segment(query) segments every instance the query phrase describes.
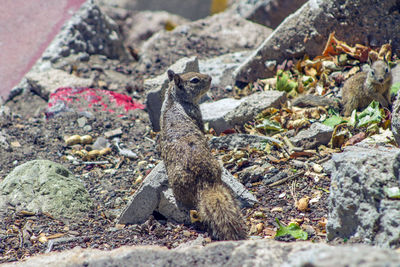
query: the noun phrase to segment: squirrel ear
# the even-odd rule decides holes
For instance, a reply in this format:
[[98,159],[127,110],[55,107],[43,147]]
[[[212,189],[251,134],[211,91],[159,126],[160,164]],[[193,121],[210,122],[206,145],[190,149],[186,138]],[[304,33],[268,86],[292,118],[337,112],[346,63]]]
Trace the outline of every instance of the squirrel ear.
[[170,81],[172,81],[173,80],[175,75],[174,71],[170,70],[167,71],[167,72],[169,80]]
[[182,82],[182,80],[180,76],[178,75],[180,74],[174,74],[173,78],[175,83],[178,88],[181,88]]

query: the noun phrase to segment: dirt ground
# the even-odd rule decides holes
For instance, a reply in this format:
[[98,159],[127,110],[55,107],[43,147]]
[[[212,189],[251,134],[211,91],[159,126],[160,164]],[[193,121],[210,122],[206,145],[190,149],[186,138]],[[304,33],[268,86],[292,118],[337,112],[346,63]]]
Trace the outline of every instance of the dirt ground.
[[[83,135],[89,133],[78,126],[78,119],[84,117],[78,112],[62,112],[57,116],[46,119],[45,112],[47,103],[37,95],[29,93],[17,97],[7,104],[13,114],[0,117],[0,125],[1,133],[11,145],[7,148],[0,146],[0,181],[18,165],[34,159],[48,159],[62,164],[82,180],[95,203],[95,209],[79,222],[56,220],[49,213],[35,214],[27,212],[18,212],[10,205],[5,216],[0,222],[0,262],[17,261],[36,254],[69,249],[79,246],[85,248],[113,249],[123,245],[157,245],[174,248],[201,235],[207,237],[206,233],[190,225],[182,225],[167,221],[156,214],[142,225],[130,225],[122,227],[115,224],[115,219],[128,202],[131,196],[139,186],[138,178],[144,178],[159,161],[160,157],[155,148],[155,134],[151,132],[148,116],[145,110],[135,110],[128,115],[120,117],[110,112],[89,110],[94,116],[86,120],[86,125],[91,127],[89,134],[96,138],[103,135],[108,131],[121,128],[120,145],[134,152],[139,156],[135,160],[121,156],[113,145],[112,153],[97,159],[97,164],[88,164],[82,161],[77,164],[67,160],[71,149],[65,144],[64,137],[76,134]],[[308,157],[298,158],[294,161],[281,161],[274,159],[275,150],[268,154],[260,149],[248,148],[240,152],[247,157],[245,161],[227,161],[223,158],[239,151],[213,150],[213,152],[224,164],[260,201],[255,207],[242,210],[247,222],[251,238],[273,238],[277,229],[276,217],[285,224],[296,220],[309,234],[312,241],[324,242],[324,223],[327,217],[327,201],[329,186],[329,178],[325,176],[316,177],[306,172],[308,168],[303,163],[307,161],[317,162],[326,159],[316,153],[312,158]],[[299,211],[294,202],[304,197],[314,199],[307,210]],[[278,175],[292,179],[275,186],[267,185],[268,178]],[[259,169],[256,176],[251,169],[245,170],[254,166]],[[139,102],[144,103],[143,93],[139,98]],[[47,240],[40,240],[40,236],[46,236]]]
[[[28,211],[17,211],[12,205],[8,207],[0,221],[0,263],[22,260],[30,256],[55,251],[61,251],[77,247],[109,250],[125,245],[158,245],[173,248],[201,236],[205,237],[204,242],[211,242],[207,233],[191,225],[182,225],[165,219],[156,213],[147,222],[140,225],[116,225],[115,220],[139,186],[141,181],[161,159],[155,147],[156,135],[151,130],[146,110],[133,110],[123,116],[105,111],[100,111],[93,107],[82,111],[73,106],[70,112],[60,112],[54,116],[46,116],[47,101],[48,95],[41,95],[37,92],[26,92],[5,104],[10,110],[10,115],[5,112],[0,116],[0,135],[6,138],[9,146],[0,144],[0,182],[17,166],[34,159],[47,159],[62,164],[83,182],[95,204],[95,208],[82,221],[71,221],[57,220],[47,213],[34,214]],[[330,156],[317,153],[307,153],[294,159],[282,160],[281,152],[273,149],[268,153],[265,149],[249,147],[238,151],[224,150],[213,150],[214,154],[234,176],[238,178],[257,198],[259,203],[253,207],[242,210],[246,220],[250,238],[273,238],[277,229],[276,219],[286,225],[290,222],[297,222],[309,235],[309,240],[317,242],[326,242],[324,229],[327,216],[327,198],[329,194],[329,177],[315,172],[309,163],[322,163]],[[143,77],[130,65],[125,65],[110,61],[105,64],[94,57],[86,63],[63,62],[57,67],[82,77],[95,76],[96,88],[109,89],[131,96],[136,102],[144,103],[145,97],[142,81]],[[64,136],[89,134],[94,138],[105,136],[106,132],[120,128],[122,133],[119,137],[119,145],[136,153],[138,158],[128,158],[120,155],[114,144],[110,153],[89,163],[84,160],[70,161],[71,149],[65,143]],[[233,93],[215,88],[210,91],[213,99],[230,96]],[[304,199],[310,200],[308,207],[296,208]],[[79,121],[82,117],[86,118],[85,127],[79,127]],[[239,155],[228,161],[226,155]],[[280,238],[284,241],[302,242],[286,238]],[[245,133],[243,128],[236,131]],[[93,115],[85,116],[88,112]]]

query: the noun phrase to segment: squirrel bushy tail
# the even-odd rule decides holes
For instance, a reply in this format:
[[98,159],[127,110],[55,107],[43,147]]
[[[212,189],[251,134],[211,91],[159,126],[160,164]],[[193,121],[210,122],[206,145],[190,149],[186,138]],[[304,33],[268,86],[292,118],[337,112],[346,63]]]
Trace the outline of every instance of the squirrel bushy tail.
[[201,222],[208,227],[208,230],[211,234],[212,238],[219,240],[240,240],[248,238],[245,228],[245,224],[238,206],[231,194],[228,188],[221,183],[216,183],[205,185],[199,190],[198,203],[197,207]]

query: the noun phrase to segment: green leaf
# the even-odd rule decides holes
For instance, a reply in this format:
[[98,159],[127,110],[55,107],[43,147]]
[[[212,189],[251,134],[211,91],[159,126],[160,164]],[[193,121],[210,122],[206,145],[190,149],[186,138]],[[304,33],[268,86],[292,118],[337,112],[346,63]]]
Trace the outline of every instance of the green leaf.
[[307,232],[303,231],[298,225],[294,223],[290,223],[288,226],[284,226],[280,223],[278,219],[276,217],[276,221],[279,226],[279,228],[277,232],[275,237],[285,236],[286,235],[290,235],[295,238],[297,239],[306,240],[308,239],[308,235]]
[[334,128],[335,126],[344,122],[346,122],[342,117],[337,115],[334,115],[326,119],[323,123],[323,124],[331,127]]
[[358,127],[362,127],[373,123],[379,123],[382,119],[383,117],[379,108],[379,103],[376,101],[372,101],[370,105],[360,113],[359,113],[357,117],[358,121],[357,125]]
[[257,129],[264,129],[266,131],[283,131],[282,127],[281,126],[278,122],[271,121],[268,119],[264,119],[262,123],[257,125],[256,126]]
[[384,191],[387,195],[389,198],[400,199],[400,188],[398,187],[392,187],[390,188],[386,187],[385,186]]
[[397,93],[400,89],[400,82],[398,82],[394,83],[391,87],[391,93],[396,95]]
[[297,87],[297,83],[296,82],[289,79],[290,77],[288,73],[281,70],[280,69],[277,73],[277,81],[276,88],[278,91],[282,91],[289,92],[296,88]]

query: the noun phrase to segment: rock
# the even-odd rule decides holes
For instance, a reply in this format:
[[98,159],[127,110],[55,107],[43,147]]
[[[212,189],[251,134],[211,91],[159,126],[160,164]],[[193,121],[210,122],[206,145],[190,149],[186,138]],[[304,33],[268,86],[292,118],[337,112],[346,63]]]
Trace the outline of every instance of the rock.
[[241,183],[246,185],[248,183],[254,183],[260,181],[263,177],[264,172],[266,172],[266,168],[270,167],[272,165],[268,164],[265,164],[265,166],[259,166],[255,165],[245,168],[239,172],[238,171],[239,176],[238,176]]
[[118,220],[118,224],[132,224],[141,223],[145,222],[152,213],[156,210],[159,205],[160,199],[160,194],[164,191],[168,189],[168,183],[165,169],[163,163],[159,163],[147,176],[138,190],[134,194],[132,198],[123,211]]
[[210,8],[212,1],[210,0],[193,0],[189,1],[173,0],[166,1],[154,0],[119,0],[111,2],[106,0],[100,0],[109,6],[110,4],[119,6],[131,10],[154,10],[152,11],[161,10],[165,10],[174,14],[177,14],[191,20],[197,20],[205,17],[210,14]]
[[204,103],[200,105],[202,116],[204,122],[209,124],[209,127],[214,129],[218,133],[222,132],[225,130],[233,127],[226,121],[225,116],[230,112],[234,111],[242,102],[246,100],[245,98],[239,99],[239,100],[231,98],[227,98],[212,102]]
[[333,128],[317,122],[314,122],[309,128],[302,130],[295,136],[289,139],[293,144],[298,147],[302,147],[305,149],[311,149],[316,148],[320,145],[326,145],[329,143],[333,133]]
[[142,56],[139,62],[143,72],[149,75],[157,75],[165,72],[167,67],[183,57],[197,56],[201,59],[209,58],[235,52],[244,51],[249,51],[255,48],[271,33],[270,29],[248,21],[236,15],[226,14],[221,13],[207,18],[176,27],[173,31],[162,31],[154,35],[146,42],[142,45],[141,52]]
[[[126,60],[131,58],[124,47],[119,32],[117,24],[108,17],[102,13],[98,6],[94,2],[93,0],[87,0],[67,23],[63,27],[59,34],[55,38],[43,54],[41,61],[51,60],[51,62],[55,62],[72,54],[77,55],[80,53],[85,53],[89,55],[97,54],[99,55],[103,55],[110,59],[115,59]],[[43,62],[38,64],[40,65],[44,63]]]
[[230,134],[224,136],[214,137],[210,139],[209,144],[211,148],[216,149],[227,149],[232,150],[241,148],[254,147],[258,147],[262,145],[262,143],[272,142],[277,143],[282,143],[277,139],[265,136],[261,136],[246,134]]
[[121,128],[117,128],[117,129],[110,130],[104,133],[104,136],[107,138],[111,138],[119,136],[123,135],[121,134],[123,133]]
[[392,74],[393,78],[393,84],[398,83],[400,82],[400,64],[397,64],[396,66],[391,69]]
[[385,195],[384,190],[387,187],[399,187],[400,149],[366,146],[357,146],[346,147],[343,153],[333,154],[332,158],[324,167],[331,177],[330,195],[328,200],[329,204],[329,213],[327,227],[327,236],[328,240],[332,240],[336,238],[343,239],[347,239],[351,242],[359,242],[371,244],[383,247],[389,247],[396,248],[400,246],[399,238],[400,234],[399,222],[400,220],[400,202],[395,199],[390,199]]
[[244,18],[259,24],[264,25],[271,28],[276,28],[287,16],[295,11],[308,1],[304,0],[258,0],[246,1],[236,0],[234,4],[229,8],[229,11],[238,14]]
[[61,252],[54,252],[29,258],[23,262],[5,264],[4,267],[19,266],[92,266],[102,267],[111,266],[203,266],[209,267],[216,266],[270,266],[275,267],[282,266],[286,267],[315,266],[335,266],[339,267],[354,266],[370,267],[375,266],[398,266],[400,255],[396,251],[363,245],[353,246],[329,246],[325,244],[316,244],[309,242],[298,242],[288,243],[265,239],[258,240],[214,242],[203,247],[199,245],[185,246],[175,249],[169,249],[157,246],[125,246],[109,251],[77,248]]
[[165,30],[167,25],[175,26],[182,25],[189,22],[189,21],[180,16],[163,11],[141,11],[133,14],[123,22],[122,28],[125,38],[125,43],[129,44],[132,48],[139,48],[142,43],[147,40],[156,33],[160,31]]
[[397,99],[393,102],[392,109],[392,113],[391,128],[395,140],[398,145],[400,144],[400,92],[398,92],[396,98]]
[[92,148],[97,150],[101,150],[105,148],[110,147],[110,144],[106,138],[99,136],[101,137],[98,137],[95,141],[92,146]]
[[15,168],[0,184],[0,195],[5,196],[8,202],[19,210],[26,210],[34,212],[47,212],[56,218],[78,219],[85,215],[93,206],[91,199],[83,184],[73,176],[73,174],[61,165],[47,160],[34,160],[25,163]]
[[397,0],[390,0],[379,3],[373,0],[369,0],[351,1],[345,2],[337,0],[310,0],[294,13],[285,19],[280,25],[235,72],[235,79],[242,82],[252,82],[259,78],[271,77],[275,75],[276,69],[270,69],[265,66],[270,62],[276,61],[278,64],[286,59],[295,58],[300,58],[307,54],[311,58],[321,54],[328,39],[330,33],[335,32],[335,36],[340,40],[352,45],[359,43],[364,45],[379,46],[391,41],[394,51],[399,48],[400,34],[395,27],[382,27],[379,25],[398,25],[400,22],[400,18],[394,10],[398,9]]
[[81,78],[72,74],[68,74],[67,72],[61,70],[55,69],[48,69],[48,70],[41,72],[34,70],[30,71],[25,77],[27,80],[29,87],[21,88],[24,90],[30,90],[34,92],[43,98],[48,99],[50,94],[55,92],[58,88],[65,87],[91,87],[94,81],[91,79]]
[[242,125],[253,118],[264,109],[271,107],[279,107],[282,103],[286,101],[286,95],[284,92],[274,91],[264,91],[266,92],[256,93],[239,100],[229,99],[224,99],[211,103],[205,103],[200,105],[201,110],[204,122],[209,124],[209,127],[214,129],[218,134],[237,125]]
[[[142,185],[135,193],[132,198],[123,211],[118,220],[118,224],[133,224],[142,223],[148,219],[149,215],[156,211],[169,219],[171,219],[181,223],[189,223],[190,221],[188,211],[178,206],[171,190],[168,186],[168,180],[163,162],[160,162],[150,173],[144,180]],[[223,172],[222,179],[225,184],[230,187],[235,197],[240,200],[241,206],[252,206],[257,202],[256,198],[223,167]]]
[[[154,131],[160,131],[160,127],[159,122],[160,118],[160,114],[162,103],[162,97],[163,93],[167,88],[169,84],[169,80],[166,71],[165,73],[154,78],[150,79],[146,79],[144,82],[144,89],[148,92],[146,98],[146,105],[149,115],[150,120]],[[168,68],[172,70],[177,73],[190,72],[199,72],[199,65],[197,57],[191,57],[189,58],[183,58],[179,60],[174,64]]]
[[199,60],[199,66],[200,72],[210,75],[212,79],[211,87],[221,87],[232,86],[235,82],[232,75],[235,69],[242,63],[243,63],[250,54],[250,51],[244,51],[238,52],[225,54],[217,57]]
[[78,118],[77,122],[79,127],[82,128],[86,125],[87,121],[87,118],[85,117],[81,117],[79,118]]

